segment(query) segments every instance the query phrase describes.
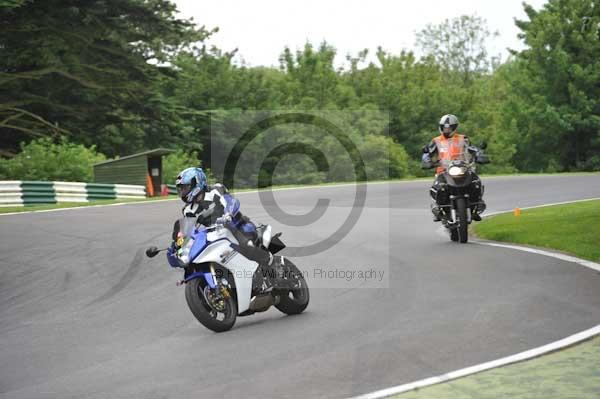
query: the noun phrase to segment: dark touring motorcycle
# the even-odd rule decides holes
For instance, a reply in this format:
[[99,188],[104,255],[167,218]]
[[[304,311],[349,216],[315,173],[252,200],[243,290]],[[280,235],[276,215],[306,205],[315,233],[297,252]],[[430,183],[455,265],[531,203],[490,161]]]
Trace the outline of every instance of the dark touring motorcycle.
[[184,270],[185,297],[191,311],[200,323],[207,328],[216,332],[223,332],[232,328],[238,316],[244,316],[266,311],[272,306],[289,315],[302,313],[309,304],[309,289],[303,275],[294,264],[285,257],[273,255],[285,247],[278,234],[271,235],[271,226],[258,226],[257,237],[250,245],[239,243],[240,237],[236,230],[219,223],[206,227],[197,224],[195,217],[185,217],[179,220],[180,235],[170,248],[159,250],[155,247],[148,248],[145,255],[152,257],[164,250],[168,250],[169,263]]
[[[449,231],[451,240],[455,242],[468,243],[468,226],[472,221],[472,212],[479,214],[485,210],[485,204],[482,200],[484,189],[482,182],[475,173],[475,164],[486,164],[490,162],[488,157],[483,151],[487,146],[484,141],[479,148],[470,145],[467,150],[473,157],[472,163],[462,160],[450,161],[438,179],[440,183],[436,191],[432,188],[431,195],[436,202],[440,212],[439,216],[444,227]],[[423,168],[429,169],[440,166],[439,162],[423,164]]]

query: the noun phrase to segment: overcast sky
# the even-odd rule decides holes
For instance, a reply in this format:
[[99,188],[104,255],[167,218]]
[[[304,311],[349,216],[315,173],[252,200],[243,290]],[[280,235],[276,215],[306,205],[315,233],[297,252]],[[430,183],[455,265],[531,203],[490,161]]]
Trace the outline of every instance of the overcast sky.
[[[507,56],[506,47],[521,49],[522,45],[516,36],[519,30],[514,26],[514,18],[524,19],[522,0],[445,0],[388,1],[380,0],[361,1],[353,0],[305,0],[301,1],[267,0],[239,1],[227,0],[210,1],[192,0],[175,0],[183,18],[193,17],[195,22],[208,28],[219,27],[220,31],[208,42],[226,51],[238,48],[238,62],[241,58],[249,65],[278,66],[278,58],[284,47],[288,45],[292,50],[301,49],[308,40],[316,45],[325,40],[338,49],[336,64],[341,66],[347,53],[355,54],[363,48],[368,48],[372,56],[378,45],[393,53],[398,53],[403,49],[415,49],[415,33],[429,23],[438,24],[446,19],[464,15],[477,15],[486,19],[490,30],[499,32],[500,36],[489,43],[488,50],[491,54],[501,54],[503,61]],[[526,2],[539,10],[546,0],[529,0]]]

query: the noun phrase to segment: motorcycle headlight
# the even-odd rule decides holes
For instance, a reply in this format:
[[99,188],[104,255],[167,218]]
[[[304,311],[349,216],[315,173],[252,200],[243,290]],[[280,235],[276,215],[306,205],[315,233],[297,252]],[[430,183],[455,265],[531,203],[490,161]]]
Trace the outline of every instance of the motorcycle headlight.
[[183,247],[180,248],[177,253],[178,258],[185,264],[187,265],[190,261],[189,254],[195,240],[191,238],[184,243]]
[[456,166],[451,166],[448,170],[449,175],[455,177],[457,176],[461,176],[465,174],[466,170],[465,168]]

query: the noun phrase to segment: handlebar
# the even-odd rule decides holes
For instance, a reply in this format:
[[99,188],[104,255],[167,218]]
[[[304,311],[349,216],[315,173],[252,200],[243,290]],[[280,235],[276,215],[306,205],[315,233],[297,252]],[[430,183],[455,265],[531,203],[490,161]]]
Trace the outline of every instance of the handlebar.
[[[170,249],[170,247],[159,249],[155,246],[150,246],[152,247],[147,248],[145,252],[146,256],[150,258],[154,257],[159,253]],[[226,226],[222,223],[218,223],[218,222],[208,226],[203,226],[205,230],[217,230],[225,227]]]
[[218,220],[213,224],[208,226],[204,226],[200,224],[196,227],[201,226],[206,230],[216,230],[221,229],[226,227],[226,221],[222,221]]
[[219,229],[225,227],[224,224],[220,223],[217,223],[207,226],[204,227],[205,230],[214,230]]

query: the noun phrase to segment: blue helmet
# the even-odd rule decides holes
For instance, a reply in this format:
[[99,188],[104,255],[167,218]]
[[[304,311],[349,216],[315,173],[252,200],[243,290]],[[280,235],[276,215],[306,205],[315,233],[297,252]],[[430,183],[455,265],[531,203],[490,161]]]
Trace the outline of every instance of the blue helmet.
[[177,177],[175,182],[178,194],[184,202],[189,203],[193,202],[196,197],[203,191],[206,191],[208,187],[206,175],[201,168],[191,167],[182,171]]

